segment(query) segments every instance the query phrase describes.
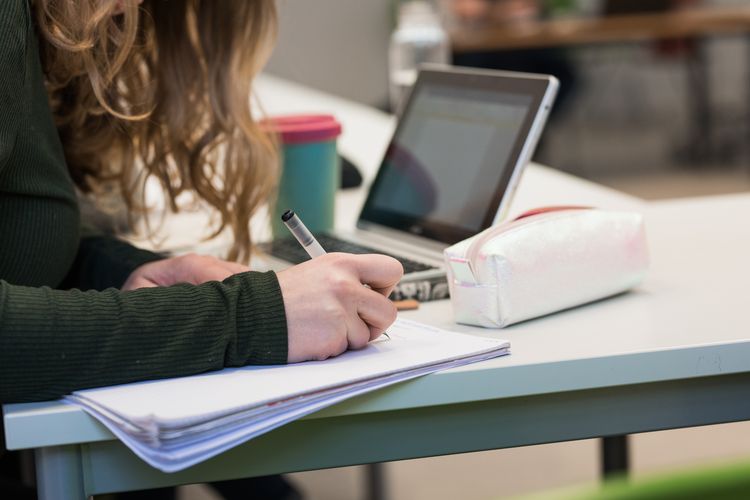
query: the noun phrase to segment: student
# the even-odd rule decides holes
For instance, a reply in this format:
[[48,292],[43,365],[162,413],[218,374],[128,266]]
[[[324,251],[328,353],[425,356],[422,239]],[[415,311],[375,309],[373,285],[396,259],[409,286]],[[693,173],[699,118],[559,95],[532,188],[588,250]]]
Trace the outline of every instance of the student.
[[55,398],[75,389],[142,379],[168,377],[251,363],[280,363],[325,358],[362,345],[379,334],[395,319],[395,309],[385,295],[400,278],[400,264],[384,256],[329,255],[277,274],[248,272],[245,266],[208,257],[189,256],[166,259],[83,228],[79,234],[79,215],[71,177],[82,191],[103,190],[115,183],[130,208],[137,209],[134,188],[148,176],[159,178],[170,204],[181,192],[191,192],[221,212],[222,226],[231,226],[236,238],[231,256],[249,257],[248,222],[255,210],[270,197],[276,178],[276,159],[272,143],[251,119],[248,99],[251,80],[265,57],[274,19],[273,0],[224,2],[178,1],[130,2],[42,0],[11,0],[0,6],[0,103],[0,234],[4,235],[0,253],[0,402],[13,402]]
[[92,231],[81,222],[74,186],[84,193],[116,192],[134,216],[144,208],[136,194],[148,177],[158,180],[171,207],[180,193],[190,193],[220,213],[220,229],[230,227],[236,239],[229,258],[247,260],[251,250],[249,219],[272,194],[278,175],[274,144],[250,118],[250,84],[266,57],[275,25],[274,0],[201,1],[125,0],[3,0],[0,4],[0,370],[0,403],[52,400],[76,389],[192,374],[233,366],[322,359],[362,345],[381,334],[395,318],[395,308],[386,297],[403,272],[398,262],[385,256],[327,255],[279,273],[257,273],[237,263],[196,256],[165,258]]

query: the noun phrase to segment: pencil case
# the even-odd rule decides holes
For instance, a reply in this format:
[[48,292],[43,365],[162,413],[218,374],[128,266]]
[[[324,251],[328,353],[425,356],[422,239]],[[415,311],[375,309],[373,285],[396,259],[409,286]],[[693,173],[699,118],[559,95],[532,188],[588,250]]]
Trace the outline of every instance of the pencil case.
[[645,276],[649,264],[643,216],[637,213],[596,209],[585,207],[547,207],[526,212],[514,220],[491,227],[473,237],[455,244],[444,251],[452,304],[456,322],[485,327],[503,327],[624,292],[639,284]]

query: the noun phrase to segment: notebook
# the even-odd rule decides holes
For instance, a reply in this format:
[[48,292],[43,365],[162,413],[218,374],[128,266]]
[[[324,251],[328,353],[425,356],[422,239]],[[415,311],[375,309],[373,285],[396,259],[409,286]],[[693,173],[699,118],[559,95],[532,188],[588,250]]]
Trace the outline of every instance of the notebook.
[[[429,284],[446,280],[441,253],[448,246],[471,236],[500,221],[508,207],[524,166],[529,162],[544,126],[557,91],[558,83],[554,76],[448,67],[424,67],[420,72],[366,199],[354,231],[315,234],[327,252],[382,253],[393,256],[403,263],[405,274],[399,287],[402,291],[410,283]],[[277,269],[308,260],[308,256],[292,237],[276,240],[264,246],[272,267]]]
[[389,337],[382,336],[361,350],[349,351],[325,361],[314,361],[284,366],[251,366],[227,369],[193,376],[77,391],[65,400],[78,405],[108,428],[137,455],[151,465],[165,472],[175,472],[199,463],[224,451],[306,415],[352,397],[426,374],[508,354],[510,343],[501,339],[452,332],[400,318],[389,328]]

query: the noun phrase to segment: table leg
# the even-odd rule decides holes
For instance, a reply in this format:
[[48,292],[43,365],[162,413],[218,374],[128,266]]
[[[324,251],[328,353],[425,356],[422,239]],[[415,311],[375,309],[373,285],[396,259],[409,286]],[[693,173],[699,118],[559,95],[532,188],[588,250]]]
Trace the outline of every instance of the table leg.
[[687,94],[690,125],[687,148],[688,159],[698,165],[714,159],[715,153],[713,131],[713,112],[711,104],[711,94],[708,57],[706,51],[705,41],[701,38],[694,38],[695,46],[686,60],[687,68]]
[[605,479],[613,475],[627,475],[629,468],[628,435],[619,435],[617,436],[611,436],[602,438],[601,444],[602,456],[602,475]]
[[26,486],[33,488],[36,483],[34,452],[33,450],[22,450],[19,452],[20,470],[20,475],[22,483]]
[[385,500],[386,496],[385,491],[385,479],[384,475],[385,468],[385,464],[381,463],[372,463],[366,465],[367,495],[367,500]]
[[81,466],[81,456],[79,447],[72,445],[42,448],[36,450],[36,472],[38,495],[39,500],[81,500],[87,498],[84,487],[83,472]]

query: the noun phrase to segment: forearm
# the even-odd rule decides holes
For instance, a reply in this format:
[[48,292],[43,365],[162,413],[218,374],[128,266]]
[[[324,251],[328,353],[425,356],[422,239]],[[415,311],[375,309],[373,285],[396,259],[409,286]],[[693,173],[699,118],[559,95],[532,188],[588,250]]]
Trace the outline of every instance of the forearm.
[[230,366],[285,363],[287,358],[287,336],[283,302],[274,273],[242,273],[222,282],[143,289],[125,292],[114,289],[84,292],[76,290],[65,291],[15,286],[0,281],[0,403],[54,399],[77,389],[193,374]]

